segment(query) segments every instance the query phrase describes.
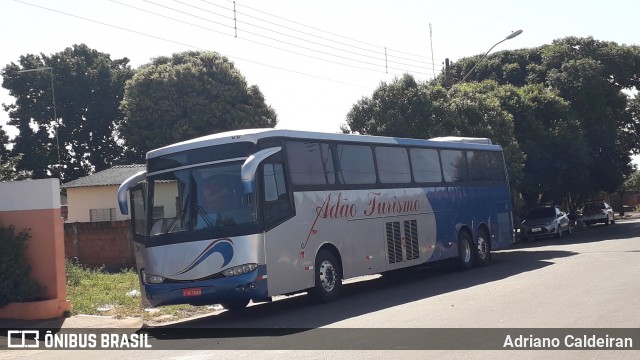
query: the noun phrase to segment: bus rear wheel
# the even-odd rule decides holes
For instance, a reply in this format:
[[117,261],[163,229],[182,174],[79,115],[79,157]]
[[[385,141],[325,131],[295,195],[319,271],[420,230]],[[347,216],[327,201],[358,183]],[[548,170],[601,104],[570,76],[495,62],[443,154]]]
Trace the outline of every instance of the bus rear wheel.
[[342,269],[335,255],[329,250],[323,249],[318,254],[316,258],[314,271],[315,273],[315,284],[309,293],[314,301],[320,303],[324,303],[332,301],[339,297],[342,284]]
[[473,244],[471,236],[467,231],[461,231],[459,235],[458,244],[458,252],[457,265],[460,270],[466,270],[472,268],[474,263],[474,255]]
[[477,243],[474,245],[474,256],[475,264],[479,266],[483,266],[489,264],[491,260],[491,255],[489,237],[486,231],[482,229],[478,231]]

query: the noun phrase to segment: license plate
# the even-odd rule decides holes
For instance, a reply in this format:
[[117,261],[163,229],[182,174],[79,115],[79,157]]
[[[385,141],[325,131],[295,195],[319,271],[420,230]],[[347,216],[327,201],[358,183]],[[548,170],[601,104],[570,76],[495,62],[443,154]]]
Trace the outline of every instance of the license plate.
[[542,228],[532,228],[531,230],[532,234],[534,232],[541,232],[542,230]]
[[190,288],[186,289],[183,289],[183,296],[186,297],[201,296],[202,294],[202,289],[200,288]]

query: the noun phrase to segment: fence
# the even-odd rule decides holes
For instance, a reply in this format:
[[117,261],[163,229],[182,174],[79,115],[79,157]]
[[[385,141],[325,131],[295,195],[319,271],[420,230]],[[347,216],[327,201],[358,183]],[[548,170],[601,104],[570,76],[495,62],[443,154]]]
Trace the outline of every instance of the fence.
[[65,255],[69,258],[76,260],[81,264],[93,267],[103,266],[108,269],[113,270],[135,267],[135,261],[129,225],[129,220],[125,221],[68,223],[64,224],[65,244]]

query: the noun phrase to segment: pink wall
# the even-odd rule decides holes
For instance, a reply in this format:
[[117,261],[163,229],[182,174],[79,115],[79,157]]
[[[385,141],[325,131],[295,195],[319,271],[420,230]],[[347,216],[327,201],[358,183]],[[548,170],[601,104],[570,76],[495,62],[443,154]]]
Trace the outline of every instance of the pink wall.
[[0,318],[33,319],[44,319],[60,317],[71,308],[70,302],[66,300],[66,282],[64,248],[64,229],[61,215],[59,195],[60,191],[58,178],[15,182],[6,182],[0,183],[0,226],[6,227],[12,225],[19,231],[23,229],[30,229],[31,238],[28,242],[27,257],[31,267],[31,277],[45,288],[45,300],[31,303],[20,303],[10,304],[0,309]]

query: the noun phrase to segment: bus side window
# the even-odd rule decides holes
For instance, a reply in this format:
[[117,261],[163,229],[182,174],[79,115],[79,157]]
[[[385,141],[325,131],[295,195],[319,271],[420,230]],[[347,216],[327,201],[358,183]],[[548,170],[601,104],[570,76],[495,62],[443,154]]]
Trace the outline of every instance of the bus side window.
[[267,226],[274,225],[287,218],[291,212],[291,203],[289,194],[286,183],[283,164],[279,163],[266,163],[263,167],[264,199],[264,218]]
[[468,172],[466,158],[464,152],[460,150],[441,150],[441,156],[444,179],[447,182],[461,182],[468,181]]

